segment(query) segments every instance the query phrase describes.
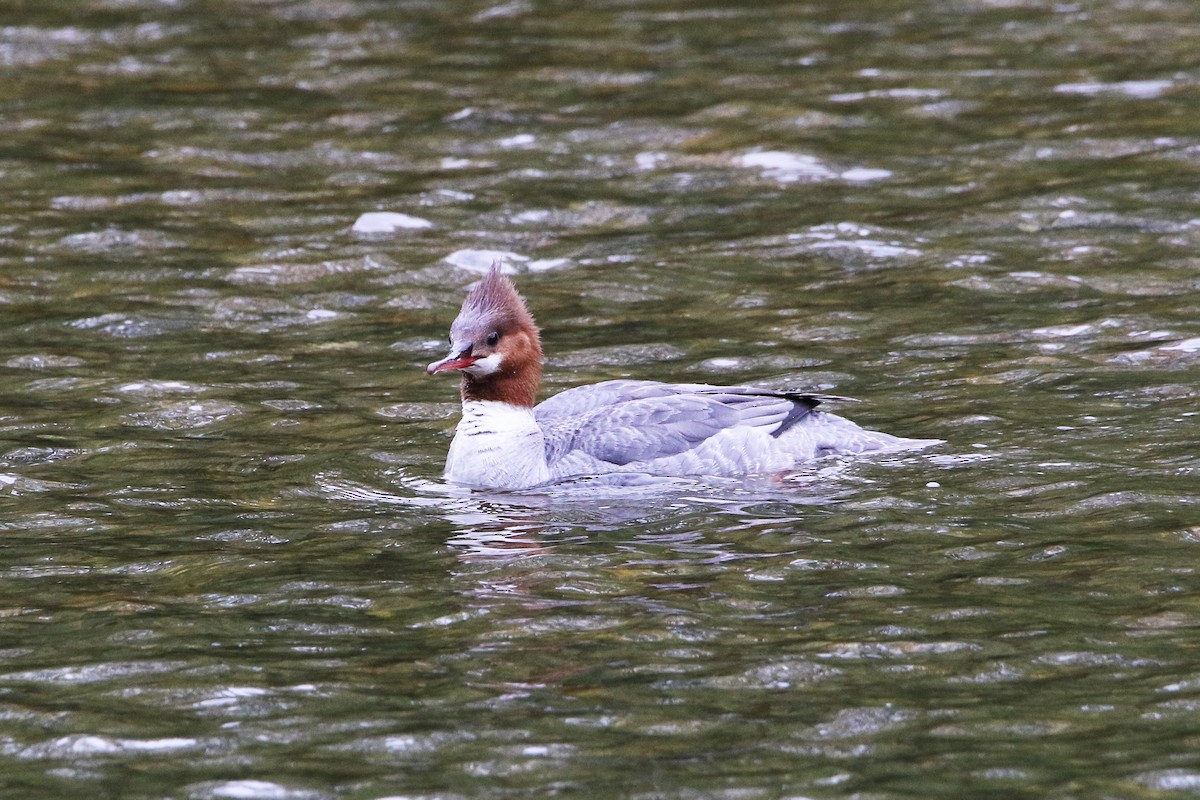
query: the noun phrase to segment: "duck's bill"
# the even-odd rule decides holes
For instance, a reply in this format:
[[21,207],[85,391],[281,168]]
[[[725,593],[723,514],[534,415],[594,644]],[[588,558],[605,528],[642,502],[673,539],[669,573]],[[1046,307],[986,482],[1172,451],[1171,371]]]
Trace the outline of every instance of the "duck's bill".
[[472,356],[459,353],[452,353],[442,360],[431,363],[427,367],[427,375],[433,375],[441,372],[462,370],[473,365],[478,359]]

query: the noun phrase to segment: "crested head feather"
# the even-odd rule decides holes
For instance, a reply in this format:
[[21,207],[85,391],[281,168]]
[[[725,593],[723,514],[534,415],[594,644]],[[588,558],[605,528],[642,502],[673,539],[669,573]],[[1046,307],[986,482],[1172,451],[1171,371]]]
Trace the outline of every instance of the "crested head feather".
[[494,262],[485,277],[469,292],[463,303],[460,318],[478,323],[486,321],[493,327],[507,329],[522,327],[535,328],[535,322],[523,299],[510,279],[502,273],[498,264]]

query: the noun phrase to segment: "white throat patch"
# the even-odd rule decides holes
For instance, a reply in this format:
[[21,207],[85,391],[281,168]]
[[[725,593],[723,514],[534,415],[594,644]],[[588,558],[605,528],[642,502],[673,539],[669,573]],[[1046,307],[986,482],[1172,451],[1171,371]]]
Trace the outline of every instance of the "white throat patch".
[[490,375],[498,371],[502,363],[502,355],[498,352],[494,352],[490,355],[476,361],[470,366],[463,368],[463,371],[475,377],[480,377]]

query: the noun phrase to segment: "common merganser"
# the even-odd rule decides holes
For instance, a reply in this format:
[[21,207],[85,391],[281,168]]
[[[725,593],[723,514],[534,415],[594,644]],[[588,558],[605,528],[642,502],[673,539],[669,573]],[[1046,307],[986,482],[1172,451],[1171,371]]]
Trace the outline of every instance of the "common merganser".
[[538,326],[512,282],[494,264],[484,278],[470,291],[450,329],[448,356],[427,366],[427,374],[456,371],[461,373],[462,416],[449,449],[444,475],[447,481],[479,488],[522,489],[574,477],[626,472],[666,476],[731,476],[785,472],[800,463],[831,454],[852,454],[924,447],[939,441],[908,439],[868,430],[834,414],[813,410],[829,396],[767,390],[745,386],[719,386],[634,380],[612,380],[570,389],[534,405],[542,371],[542,353]]

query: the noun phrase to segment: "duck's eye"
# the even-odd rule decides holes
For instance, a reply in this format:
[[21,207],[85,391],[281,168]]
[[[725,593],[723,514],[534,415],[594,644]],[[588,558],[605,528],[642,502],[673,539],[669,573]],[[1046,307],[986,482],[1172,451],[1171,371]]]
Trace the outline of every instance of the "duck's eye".
[[500,337],[499,332],[491,332],[486,338],[486,344],[490,347],[494,347],[498,344]]

